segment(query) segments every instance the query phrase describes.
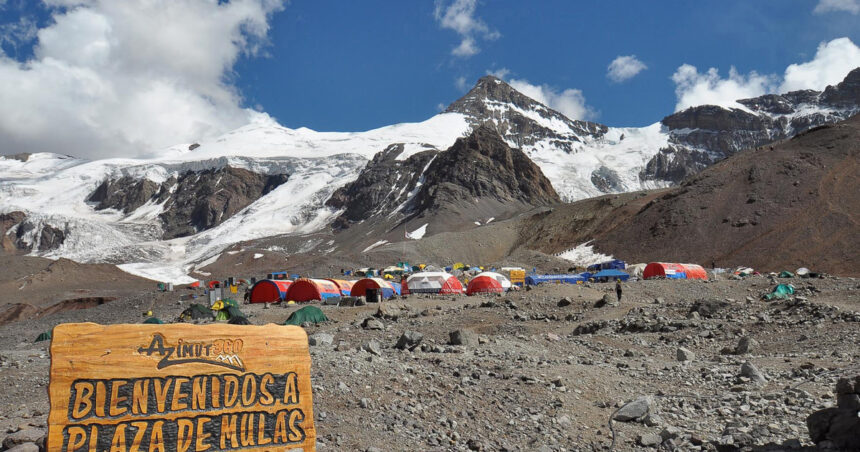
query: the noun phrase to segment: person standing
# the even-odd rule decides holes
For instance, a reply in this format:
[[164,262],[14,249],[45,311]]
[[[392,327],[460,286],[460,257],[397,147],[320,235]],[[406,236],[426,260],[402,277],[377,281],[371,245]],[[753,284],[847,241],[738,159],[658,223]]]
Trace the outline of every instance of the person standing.
[[616,279],[615,292],[616,290],[617,298],[618,302],[620,302],[622,297],[622,290],[621,281],[620,279]]

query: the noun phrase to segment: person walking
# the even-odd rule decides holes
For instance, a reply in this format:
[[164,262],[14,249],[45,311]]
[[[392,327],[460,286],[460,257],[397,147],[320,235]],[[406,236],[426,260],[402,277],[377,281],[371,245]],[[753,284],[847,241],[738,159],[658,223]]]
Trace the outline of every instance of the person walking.
[[620,279],[616,279],[616,283],[615,288],[618,302],[620,302],[622,297],[622,290],[621,281]]

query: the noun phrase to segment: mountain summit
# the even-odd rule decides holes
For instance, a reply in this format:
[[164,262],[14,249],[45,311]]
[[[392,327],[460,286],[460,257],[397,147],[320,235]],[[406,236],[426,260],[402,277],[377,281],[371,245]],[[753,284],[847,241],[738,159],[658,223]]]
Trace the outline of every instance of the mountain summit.
[[495,130],[513,146],[519,148],[524,148],[537,145],[542,141],[562,148],[567,152],[574,152],[577,143],[583,143],[588,139],[599,138],[607,132],[608,128],[603,125],[587,121],[573,120],[521,93],[499,78],[488,75],[479,79],[474,87],[465,95],[447,107],[445,113],[459,113],[465,115],[472,127],[486,126]]

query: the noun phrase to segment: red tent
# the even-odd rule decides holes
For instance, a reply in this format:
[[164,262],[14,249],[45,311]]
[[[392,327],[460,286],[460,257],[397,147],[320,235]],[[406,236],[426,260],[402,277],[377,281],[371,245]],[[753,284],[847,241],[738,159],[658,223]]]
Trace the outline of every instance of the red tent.
[[408,277],[406,281],[406,289],[408,293],[456,294],[462,294],[464,291],[462,285],[458,279],[450,274],[445,272],[419,272]]
[[326,279],[336,284],[341,291],[341,295],[345,296],[349,296],[352,288],[356,281],[351,281],[335,279]]
[[479,275],[470,281],[466,289],[466,294],[469,295],[484,293],[501,293],[505,291],[501,283],[496,279],[488,275]]
[[291,281],[279,280],[260,280],[251,288],[250,299],[250,303],[267,303],[278,302],[284,300],[289,287],[292,283]]
[[305,302],[315,300],[322,300],[328,298],[341,296],[341,292],[338,286],[332,281],[321,279],[307,279],[303,278],[295,281],[291,284],[285,296],[285,300],[300,302]]
[[220,286],[220,281],[214,280],[212,280],[208,282],[208,285],[209,289],[213,289],[217,286]]
[[707,279],[707,275],[705,271],[701,266],[694,264],[664,263],[660,262],[652,262],[647,265],[643,272],[643,278],[647,279],[659,277],[677,279]]
[[381,278],[364,278],[354,283],[349,294],[355,297],[361,297],[366,296],[366,289],[382,289],[382,292],[388,293],[388,296],[392,296],[395,292],[399,294],[399,289],[392,283]]

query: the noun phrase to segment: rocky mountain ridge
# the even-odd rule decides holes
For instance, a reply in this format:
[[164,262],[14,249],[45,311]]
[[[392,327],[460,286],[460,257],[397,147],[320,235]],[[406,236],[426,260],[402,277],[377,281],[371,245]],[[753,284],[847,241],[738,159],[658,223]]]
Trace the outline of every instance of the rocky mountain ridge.
[[164,231],[162,238],[167,239],[189,236],[218,225],[288,180],[289,174],[276,174],[266,175],[235,167],[226,166],[198,171],[186,171],[159,184],[149,179],[139,179],[129,176],[106,180],[89,196],[88,201],[96,204],[95,210],[114,209],[130,214],[148,203],[157,206],[160,212],[158,216]]
[[476,221],[503,218],[532,207],[548,205],[560,202],[560,198],[540,169],[520,150],[511,148],[494,129],[486,126],[479,126],[469,136],[457,140],[451,148],[440,152],[428,151],[414,154],[402,161],[396,160],[402,149],[396,144],[373,158],[354,181],[337,190],[327,202],[329,206],[343,211],[333,224],[336,229],[347,229],[351,224],[374,219],[396,224],[419,218],[430,217],[439,218],[451,228],[455,223],[472,225]]
[[842,82],[834,86],[829,86],[823,91],[806,90],[777,94],[771,94],[736,101],[744,108],[727,108],[710,105],[692,107],[664,118],[661,122],[669,135],[668,146],[661,148],[640,173],[642,179],[668,180],[677,183],[715,162],[748,148],[754,148],[787,138],[815,127],[844,120],[860,112],[860,67],[849,73]]

